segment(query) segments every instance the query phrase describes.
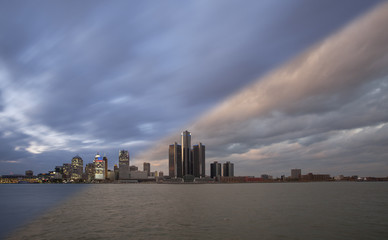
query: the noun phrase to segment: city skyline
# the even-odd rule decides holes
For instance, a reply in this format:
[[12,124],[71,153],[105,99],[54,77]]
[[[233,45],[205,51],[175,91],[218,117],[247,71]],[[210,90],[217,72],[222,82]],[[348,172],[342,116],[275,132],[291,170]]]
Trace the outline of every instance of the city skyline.
[[[269,173],[259,173],[259,176],[254,175],[248,176],[236,176],[234,173],[234,163],[227,161],[223,163],[216,161],[209,163],[208,175],[205,169],[206,162],[204,157],[199,156],[199,159],[192,161],[193,174],[183,172],[182,146],[176,143],[169,145],[168,158],[169,170],[168,175],[168,179],[163,178],[164,174],[163,171],[151,171],[151,164],[143,161],[143,171],[139,170],[139,167],[135,165],[130,165],[130,156],[128,150],[120,150],[117,161],[111,161],[114,166],[113,170],[108,168],[106,164],[109,161],[104,153],[104,158],[97,152],[93,161],[84,163],[82,158],[78,154],[71,159],[70,163],[65,163],[61,166],[55,166],[54,171],[42,172],[33,176],[34,171],[30,169],[25,170],[25,175],[12,173],[0,176],[6,179],[15,178],[11,181],[22,181],[25,177],[35,181],[37,176],[44,179],[47,177],[58,184],[57,180],[81,182],[105,183],[135,183],[125,180],[136,180],[141,181],[150,177],[155,180],[155,176],[162,176],[160,184],[167,180],[165,183],[177,183],[177,181],[170,181],[178,178],[183,184],[186,175],[189,175],[188,182],[194,181],[194,177],[200,183],[212,183],[216,182],[229,183],[240,183],[290,181],[371,181],[386,181],[388,177],[368,176],[360,176],[356,175],[348,176],[341,174],[334,176],[328,173],[318,173],[310,171],[306,174],[302,175],[302,169],[291,169],[291,175],[284,174],[280,176],[274,176]],[[205,146],[200,142],[191,149],[191,156],[197,154],[205,156]],[[183,143],[183,136],[188,134],[191,139],[191,133],[186,130],[181,133]],[[219,177],[227,177],[225,178],[220,180]],[[108,176],[109,172],[114,175]],[[130,175],[124,178],[123,175]],[[195,153],[196,146],[198,152]],[[180,171],[177,167],[180,166]]]
[[[216,1],[212,2],[192,1],[167,1],[163,4],[119,1],[114,4],[84,1],[79,4],[45,1],[41,4],[13,2],[0,2],[0,53],[0,174],[21,173],[29,169],[39,172],[46,172],[79,154],[85,162],[93,161],[96,152],[105,153],[108,160],[107,168],[112,169],[120,149],[131,149],[131,164],[141,166],[145,162],[167,175],[169,171],[166,147],[177,140],[176,133],[188,129],[206,145],[206,175],[211,162],[233,162],[238,168],[237,175],[247,176],[265,174],[280,176],[288,173],[288,169],[304,169],[308,172],[384,177],[388,175],[388,152],[386,148],[388,141],[388,58],[388,33],[384,30],[388,17],[388,3],[381,1],[331,1],[313,2],[299,0],[285,3],[269,1]],[[72,18],[68,18],[66,12],[72,12]]]

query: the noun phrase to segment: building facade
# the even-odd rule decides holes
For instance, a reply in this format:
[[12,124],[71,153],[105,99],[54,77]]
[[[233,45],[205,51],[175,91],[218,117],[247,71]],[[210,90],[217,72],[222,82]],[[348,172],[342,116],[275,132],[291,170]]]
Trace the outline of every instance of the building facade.
[[114,180],[118,180],[119,178],[119,169],[116,163],[114,166],[114,172],[115,176]]
[[234,164],[229,162],[228,160],[227,162],[223,164],[223,176],[226,177],[233,177],[234,175]]
[[87,165],[86,163],[85,170],[85,179],[90,182],[91,181],[93,181],[95,177],[95,164],[93,163],[88,163]]
[[219,163],[216,161],[214,161],[214,162],[210,164],[210,168],[211,178],[216,178],[221,176],[222,175],[221,172],[221,163]]
[[147,176],[151,176],[150,175],[151,166],[150,163],[144,162],[143,165],[143,171],[146,172],[147,172]]
[[119,151],[119,179],[122,180],[128,180],[129,178],[129,173],[130,175],[129,168],[130,159],[129,152],[126,150],[123,150]]
[[71,165],[71,179],[75,181],[78,181],[82,179],[83,169],[83,159],[77,155],[78,156],[73,157]]
[[197,144],[199,145],[193,145],[192,155],[193,171],[193,175],[196,177],[205,177],[205,146],[201,143]]
[[301,169],[291,169],[291,179],[293,179],[297,180],[301,179]]
[[331,180],[331,178],[329,174],[317,174],[309,173],[305,175],[300,176],[302,177],[300,178],[305,181],[327,181]]
[[138,171],[138,167],[134,165],[133,165],[131,166],[130,167],[130,172],[134,171]]
[[116,180],[115,177],[115,172],[111,170],[108,170],[107,178],[109,181],[113,181]]
[[183,177],[182,162],[182,149],[181,145],[180,145],[175,142],[174,144],[170,145],[169,146],[169,176],[172,178],[181,178]]
[[191,147],[191,133],[186,130],[187,131],[185,131],[181,133],[182,153],[183,172],[183,176],[188,175],[193,175],[193,169]]
[[132,171],[130,177],[130,179],[134,180],[137,179],[137,180],[142,179],[148,179],[148,176],[146,171]]
[[68,163],[64,163],[63,166],[63,179],[68,180],[70,179],[72,174],[71,175],[72,171],[72,165]]
[[105,162],[102,157],[98,154],[95,156],[94,163],[94,173],[95,171],[94,178],[96,180],[105,180]]
[[105,175],[105,179],[108,179],[108,160],[106,156],[103,157],[105,169],[104,171]]

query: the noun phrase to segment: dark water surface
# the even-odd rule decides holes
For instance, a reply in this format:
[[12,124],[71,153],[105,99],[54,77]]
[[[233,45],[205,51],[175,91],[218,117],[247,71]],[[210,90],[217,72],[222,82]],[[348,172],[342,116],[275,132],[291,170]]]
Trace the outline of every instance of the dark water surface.
[[85,185],[77,184],[67,185],[69,184],[0,184],[0,239],[3,239],[7,233],[16,228],[33,219],[43,212],[60,203],[72,195],[85,187]]
[[[87,185],[83,190],[12,233],[9,239],[388,239],[388,183],[347,183],[285,183],[263,184],[207,184],[199,185],[115,184]],[[7,189],[11,191],[20,191],[20,189]],[[51,190],[45,190],[49,196]],[[44,188],[51,185],[40,185]],[[40,201],[38,196],[34,201]]]

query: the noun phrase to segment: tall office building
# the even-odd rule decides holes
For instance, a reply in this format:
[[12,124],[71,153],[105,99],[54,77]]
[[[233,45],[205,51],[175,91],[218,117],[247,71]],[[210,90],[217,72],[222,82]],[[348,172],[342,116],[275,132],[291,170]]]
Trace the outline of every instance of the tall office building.
[[187,131],[185,131],[181,133],[182,145],[182,154],[183,172],[183,176],[188,175],[193,175],[193,167],[192,160],[191,155],[192,157],[191,150],[191,133],[186,130]]
[[205,177],[205,146],[201,143],[197,144],[199,145],[193,145],[192,155],[193,169],[193,175],[196,177]]
[[223,176],[228,177],[233,177],[234,175],[234,164],[229,162],[228,160],[227,162],[223,164]]
[[105,162],[102,157],[98,154],[95,156],[94,163],[94,172],[95,172],[94,176],[95,180],[105,180]]
[[150,163],[144,162],[143,165],[143,171],[146,172],[147,172],[147,176],[150,176],[150,172],[151,168]]
[[64,163],[63,166],[63,179],[67,179],[66,180],[70,179],[72,174],[71,175],[72,171],[72,165],[68,163]]
[[291,169],[291,179],[301,179],[301,169]]
[[104,172],[105,174],[105,179],[108,179],[108,160],[106,156],[103,157],[105,168]]
[[200,166],[200,175],[201,177],[205,177],[206,176],[205,172],[206,168],[205,153],[205,145],[204,145],[201,143],[199,143],[199,154],[200,162],[199,160]]
[[169,146],[169,176],[172,178],[177,178],[177,177],[181,178],[183,177],[182,160],[182,149],[181,145],[180,145],[175,142],[174,144],[170,145]]
[[119,179],[122,180],[128,180],[130,179],[129,174],[130,174],[129,169],[129,165],[130,161],[129,152],[126,150],[122,150],[120,151],[119,152]]
[[219,163],[216,161],[214,161],[214,162],[210,164],[210,166],[211,178],[215,178],[221,176],[221,163]]
[[86,163],[85,170],[86,180],[89,181],[90,181],[94,180],[95,176],[95,164],[93,163],[88,163],[87,165]]
[[83,162],[82,158],[77,155],[78,156],[73,157],[71,165],[71,179],[77,181],[81,180],[82,179],[83,169]]

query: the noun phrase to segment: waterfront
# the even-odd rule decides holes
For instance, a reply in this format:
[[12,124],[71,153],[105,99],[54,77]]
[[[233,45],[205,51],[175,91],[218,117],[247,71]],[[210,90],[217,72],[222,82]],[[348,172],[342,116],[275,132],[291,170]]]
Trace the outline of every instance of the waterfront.
[[[153,238],[164,239],[331,239],[384,239],[388,237],[388,183],[332,182],[322,182],[320,183],[284,183],[262,184],[180,184],[176,185],[144,184],[115,184],[85,185],[84,190],[75,194],[67,200],[14,232],[9,239],[63,239],[67,238],[78,239],[149,239]],[[56,185],[60,187],[69,187],[66,185]],[[15,188],[9,191],[19,191]],[[80,185],[70,185],[75,187]]]

